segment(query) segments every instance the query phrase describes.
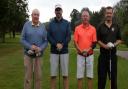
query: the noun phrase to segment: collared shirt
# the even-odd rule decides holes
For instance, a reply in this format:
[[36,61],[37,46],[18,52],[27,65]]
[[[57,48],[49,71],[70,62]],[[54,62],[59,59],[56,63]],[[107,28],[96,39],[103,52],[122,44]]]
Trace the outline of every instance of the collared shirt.
[[[120,27],[117,25],[119,24],[113,23],[110,28],[104,23],[103,23],[101,24],[100,24],[97,30],[97,37],[98,41],[100,41],[104,43],[105,44],[107,44],[109,42],[115,43],[117,40],[121,40],[121,36]],[[102,47],[100,47],[100,51],[101,53],[106,55],[109,54],[109,50],[105,49]],[[112,50],[111,48],[111,53],[114,54],[116,54],[116,48],[115,46]]]
[[117,41],[117,40],[121,40],[121,34],[119,26],[117,24],[113,23],[110,28],[104,23],[103,23],[101,24],[100,24],[97,30],[97,39],[106,44],[109,42],[112,42],[113,43]]
[[93,28],[93,26],[89,24],[90,25],[86,27],[82,24],[80,25],[78,25],[75,29],[74,36],[74,40],[78,45],[81,50],[88,49],[92,46],[92,43],[97,41],[96,34],[96,30],[94,26]]
[[37,22],[39,23],[35,25],[32,21],[32,26],[38,27],[39,25],[40,27],[40,22]]
[[41,48],[42,53],[47,46],[48,41],[47,40],[47,32],[44,25],[40,23],[39,26],[34,27],[36,26],[32,26],[32,21],[29,21],[25,23],[23,27],[23,29],[21,35],[21,42],[24,47],[25,51],[25,54],[27,50],[31,49],[31,46],[34,45],[35,45]]
[[68,53],[68,44],[71,39],[71,32],[70,23],[66,20],[62,18],[59,22],[55,17],[49,24],[48,29],[48,40],[51,46],[51,53],[58,54],[58,51],[56,46],[58,42],[59,43],[63,44],[63,47],[61,51],[59,52],[62,54]]

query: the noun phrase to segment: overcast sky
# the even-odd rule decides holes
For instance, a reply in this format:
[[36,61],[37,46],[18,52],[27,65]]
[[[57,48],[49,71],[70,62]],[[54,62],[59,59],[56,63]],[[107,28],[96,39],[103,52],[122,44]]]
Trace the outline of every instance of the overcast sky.
[[84,7],[88,7],[91,11],[99,11],[101,7],[106,6],[112,6],[116,4],[116,3],[120,1],[121,0],[28,0],[29,15],[31,14],[32,10],[36,8],[39,9],[40,13],[40,21],[43,22],[49,21],[49,19],[55,16],[54,11],[55,5],[58,3],[62,5],[63,11],[63,17],[68,20],[70,20],[70,14],[73,9],[78,9],[76,10],[82,11],[80,10]]

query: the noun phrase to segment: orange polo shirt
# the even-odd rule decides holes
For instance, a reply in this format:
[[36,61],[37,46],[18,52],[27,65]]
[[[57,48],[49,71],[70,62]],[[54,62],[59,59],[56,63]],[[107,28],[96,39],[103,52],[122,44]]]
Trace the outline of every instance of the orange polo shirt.
[[96,35],[96,31],[95,27],[94,27],[91,25],[90,24],[86,27],[82,24],[80,25],[78,25],[75,29],[74,36],[74,40],[78,45],[81,50],[88,49],[92,46],[92,43],[97,41]]

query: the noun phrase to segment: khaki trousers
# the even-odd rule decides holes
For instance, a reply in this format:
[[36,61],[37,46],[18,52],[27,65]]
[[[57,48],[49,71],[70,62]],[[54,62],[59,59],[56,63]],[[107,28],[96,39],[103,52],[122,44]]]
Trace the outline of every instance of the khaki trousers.
[[25,74],[24,85],[24,89],[32,89],[32,79],[34,83],[34,89],[41,89],[41,78],[42,80],[41,76],[42,78],[41,74],[42,76],[41,72],[42,74],[41,69],[41,57],[38,57],[34,58],[34,59],[26,55],[24,57]]

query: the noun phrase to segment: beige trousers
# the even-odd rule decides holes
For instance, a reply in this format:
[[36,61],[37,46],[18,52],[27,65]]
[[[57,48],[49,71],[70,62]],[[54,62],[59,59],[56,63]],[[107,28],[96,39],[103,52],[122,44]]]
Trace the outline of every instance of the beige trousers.
[[[32,84],[34,84],[34,89],[41,89],[41,78],[42,80],[41,76],[42,78],[41,74],[42,76],[41,72],[42,74],[41,69],[41,57],[37,57],[33,59],[30,57],[26,55],[24,57],[25,74],[24,87],[24,89],[32,89],[33,85]],[[33,83],[32,82],[33,80]]]

